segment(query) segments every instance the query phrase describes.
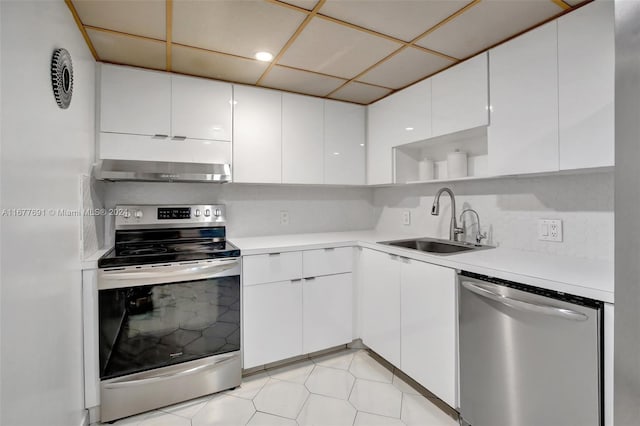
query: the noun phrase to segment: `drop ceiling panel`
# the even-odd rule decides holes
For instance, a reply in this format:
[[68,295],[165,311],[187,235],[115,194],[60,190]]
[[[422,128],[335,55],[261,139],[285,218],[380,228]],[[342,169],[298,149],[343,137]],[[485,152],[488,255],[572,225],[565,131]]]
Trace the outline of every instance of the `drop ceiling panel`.
[[355,82],[351,82],[338,90],[329,97],[334,99],[364,104],[368,104],[389,94],[392,90],[366,84]]
[[250,84],[255,84],[266,68],[268,64],[254,60],[236,57],[189,47],[174,45],[172,47],[172,69],[176,72],[222,80]]
[[466,5],[471,0],[433,0],[427,1],[405,0],[388,1],[372,0],[353,1],[337,0],[328,0],[320,9],[320,13],[407,41],[410,41]]
[[175,0],[173,4],[173,42],[251,58],[258,51],[268,51],[276,55],[304,20],[306,14],[274,4],[262,1],[249,1],[227,0],[205,1]]
[[395,89],[399,89],[430,75],[453,64],[454,62],[436,55],[428,53],[413,47],[410,46],[357,79],[359,81]]
[[438,51],[457,58],[464,59],[543,21],[563,11],[564,10],[550,0],[483,0],[459,16],[434,31],[416,43],[421,46]]
[[281,64],[345,78],[351,78],[396,50],[401,47],[401,44],[323,19],[314,18],[287,51],[280,60]]
[[273,88],[295,92],[318,96],[325,96],[346,82],[345,80],[304,71],[296,70],[280,66],[275,66],[261,83],[261,85]]
[[300,7],[308,10],[312,10],[318,2],[318,0],[282,0],[281,3],[285,3]]
[[101,1],[91,0],[73,0],[73,4],[83,24],[96,27],[163,40],[166,40],[166,9],[164,1],[150,0],[127,1],[121,0]]
[[136,37],[128,36],[116,33],[87,29],[87,32],[96,50],[99,57],[103,61],[155,69],[164,70],[166,65],[166,43],[164,42]]

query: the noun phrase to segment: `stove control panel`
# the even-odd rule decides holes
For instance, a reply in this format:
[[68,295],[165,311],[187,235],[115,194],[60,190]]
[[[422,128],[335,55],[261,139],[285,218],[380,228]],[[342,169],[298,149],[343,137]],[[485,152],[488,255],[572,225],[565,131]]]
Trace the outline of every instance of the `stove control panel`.
[[115,229],[129,229],[137,227],[143,228],[166,227],[188,227],[225,225],[225,205],[120,205],[116,207],[116,211],[123,212],[115,217]]
[[[160,220],[185,219],[191,219],[191,207],[157,207],[157,219]],[[195,209],[198,211],[200,209]]]

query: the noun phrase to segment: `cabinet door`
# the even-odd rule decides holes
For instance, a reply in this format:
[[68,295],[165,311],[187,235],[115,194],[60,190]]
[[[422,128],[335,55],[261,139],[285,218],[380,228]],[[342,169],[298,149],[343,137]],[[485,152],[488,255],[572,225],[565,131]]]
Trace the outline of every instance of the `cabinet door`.
[[395,146],[425,139],[431,137],[431,80],[429,79],[412,86],[373,104],[368,107],[367,164],[367,184],[385,184],[393,182],[392,149]]
[[323,150],[324,106],[323,100],[307,96],[284,93],[282,100],[282,183],[311,184],[323,184]]
[[402,350],[401,369],[419,383],[453,407],[456,407],[457,368],[456,341],[456,275],[455,270],[404,258],[401,268],[401,334]]
[[234,124],[233,159],[233,182],[265,183],[281,183],[282,179],[281,171],[282,163],[282,133],[281,128],[282,94],[276,91],[255,88],[247,86],[234,86],[234,109],[233,120]]
[[281,360],[302,354],[302,287],[301,280],[286,281],[243,287],[243,340],[244,368],[250,368]]
[[353,320],[352,295],[353,290],[352,273],[346,273],[303,279],[303,353],[309,353],[352,342]]
[[502,175],[558,171],[558,88],[557,65],[557,23],[553,21],[496,48],[489,52],[490,64],[491,124],[488,130],[488,161],[490,175]]
[[559,19],[558,24],[559,115],[560,170],[614,165],[614,82],[615,78],[614,25],[614,1],[595,1]]
[[365,185],[365,107],[358,105],[337,101],[325,100],[324,107],[324,184]]
[[488,72],[487,53],[479,55],[436,75],[432,79],[432,116],[433,136],[439,136],[490,124],[489,123],[488,100]]
[[395,366],[400,366],[400,264],[396,256],[371,250],[364,249],[361,256],[362,276],[362,337],[365,344]]
[[170,135],[171,113],[171,76],[167,73],[137,69],[129,67],[109,65],[100,65],[100,131],[144,135]]
[[172,136],[196,139],[231,141],[232,113],[232,88],[231,84],[191,77],[172,75],[171,80],[172,98],[171,96],[172,113],[171,118]]

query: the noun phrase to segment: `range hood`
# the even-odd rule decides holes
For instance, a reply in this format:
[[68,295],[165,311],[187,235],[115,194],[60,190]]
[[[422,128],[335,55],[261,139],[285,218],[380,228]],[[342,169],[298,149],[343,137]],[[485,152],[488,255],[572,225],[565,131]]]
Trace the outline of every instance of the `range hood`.
[[94,165],[94,174],[96,179],[111,181],[151,181],[174,182],[206,182],[225,183],[231,181],[231,164],[223,163],[216,164],[171,162],[144,161],[132,160],[102,160]]

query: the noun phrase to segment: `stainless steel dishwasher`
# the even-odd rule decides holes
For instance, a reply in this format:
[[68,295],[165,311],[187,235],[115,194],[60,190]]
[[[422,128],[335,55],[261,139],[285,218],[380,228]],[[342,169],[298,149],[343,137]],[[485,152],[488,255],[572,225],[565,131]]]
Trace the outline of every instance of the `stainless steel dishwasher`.
[[459,275],[460,408],[461,424],[476,426],[603,426],[603,302],[465,272]]

